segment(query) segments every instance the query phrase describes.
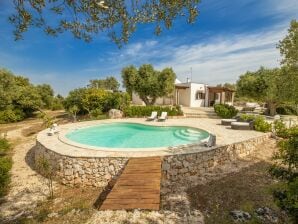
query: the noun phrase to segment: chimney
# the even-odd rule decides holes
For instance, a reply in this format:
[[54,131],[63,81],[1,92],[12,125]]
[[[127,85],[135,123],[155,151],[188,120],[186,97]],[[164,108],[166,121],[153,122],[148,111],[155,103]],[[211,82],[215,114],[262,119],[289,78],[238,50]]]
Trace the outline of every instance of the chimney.
[[189,83],[191,82],[190,78],[187,77],[187,78],[186,82]]

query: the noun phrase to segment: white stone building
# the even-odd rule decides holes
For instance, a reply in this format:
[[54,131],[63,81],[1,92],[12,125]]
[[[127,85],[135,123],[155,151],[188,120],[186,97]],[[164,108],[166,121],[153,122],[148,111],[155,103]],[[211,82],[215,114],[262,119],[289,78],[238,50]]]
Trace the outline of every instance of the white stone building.
[[[156,105],[180,105],[186,107],[209,107],[219,103],[233,105],[235,91],[224,87],[213,87],[206,84],[192,82],[188,80],[184,83],[182,83],[176,78],[175,85],[175,89],[171,97],[164,97],[156,99]],[[136,105],[145,105],[143,101],[139,97],[136,93],[132,93],[132,103]]]

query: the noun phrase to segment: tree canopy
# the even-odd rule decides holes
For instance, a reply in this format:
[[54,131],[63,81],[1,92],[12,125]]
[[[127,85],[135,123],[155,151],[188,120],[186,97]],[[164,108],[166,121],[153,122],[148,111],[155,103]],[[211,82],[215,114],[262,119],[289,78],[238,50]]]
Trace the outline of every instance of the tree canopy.
[[148,24],[150,23],[155,25],[155,34],[160,34],[162,30],[171,28],[174,20],[178,17],[185,17],[188,23],[194,23],[198,15],[198,5],[201,0],[170,0],[147,0],[143,1],[135,0],[128,1],[118,0],[60,0],[21,0],[19,1],[14,1],[15,13],[9,17],[10,22],[15,26],[14,35],[16,40],[21,39],[24,33],[31,27],[37,27],[44,30],[45,33],[52,36],[55,36],[66,31],[72,33],[74,37],[87,41],[91,41],[93,34],[104,33],[108,33],[108,36],[116,43],[120,45],[127,42],[132,34],[136,29],[138,24]]
[[278,47],[280,50],[280,52],[283,57],[282,64],[290,67],[293,66],[297,68],[298,68],[298,21],[294,20],[292,20],[290,26],[289,30],[288,28],[288,33],[286,37],[282,40],[279,42]]
[[107,91],[101,88],[80,88],[69,91],[69,95],[65,98],[64,103],[65,109],[73,114],[73,110],[75,106],[75,113],[82,114],[88,114],[94,117],[93,115],[99,115],[103,113],[107,112],[111,109],[118,109],[122,110],[129,105],[130,101],[129,95],[126,93],[117,92],[113,92]]
[[172,69],[173,68],[166,68],[161,71],[154,70],[153,66],[149,64],[144,64],[138,69],[132,66],[125,67],[122,71],[123,84],[126,89],[130,94],[133,92],[137,93],[142,100],[143,100],[146,105],[153,105],[158,97],[168,96],[173,93],[174,89],[174,84],[176,76]]
[[52,88],[48,85],[41,85],[35,86],[29,82],[29,79],[19,76],[14,75],[13,73],[9,71],[4,69],[0,69],[0,122],[9,122],[18,121],[24,119],[25,117],[30,116],[33,112],[42,108],[47,108],[48,110],[53,99],[53,92]]
[[277,105],[282,101],[280,92],[284,90],[279,86],[280,76],[280,69],[277,68],[273,69],[268,69],[261,67],[260,69],[254,72],[246,72],[243,76],[242,74],[237,82],[237,93],[240,97],[242,96],[251,98],[257,101],[267,102],[271,115],[274,115]]
[[223,84],[218,84],[217,87],[222,87],[227,88],[232,90],[236,90],[236,84],[232,83],[225,83]]
[[282,69],[282,73],[280,85],[282,86],[283,90],[282,94],[284,98],[290,101],[294,101],[298,105],[298,23],[295,19],[291,23],[287,36],[279,43],[278,47],[283,58],[281,64],[283,65]]
[[267,102],[270,110],[271,115],[275,114],[275,109],[278,104],[282,102],[285,103],[298,103],[298,33],[298,22],[294,20],[291,23],[287,36],[282,40],[279,43],[278,47],[283,58],[281,62],[282,67],[273,69],[266,69],[262,67],[257,71],[253,72],[248,72],[241,76],[237,82],[237,95],[251,98],[255,100],[260,101]]
[[108,90],[116,91],[118,90],[120,85],[116,78],[112,76],[104,79],[98,79],[90,80],[88,86],[90,88],[96,88]]
[[36,86],[38,94],[39,94],[41,98],[43,103],[42,107],[47,108],[51,108],[53,103],[54,97],[54,92],[51,86],[47,84],[41,84],[43,85],[38,85]]

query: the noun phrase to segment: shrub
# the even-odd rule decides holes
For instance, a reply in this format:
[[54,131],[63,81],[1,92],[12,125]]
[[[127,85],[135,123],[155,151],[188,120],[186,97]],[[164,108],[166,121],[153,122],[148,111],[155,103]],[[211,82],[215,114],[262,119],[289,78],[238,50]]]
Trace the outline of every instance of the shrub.
[[37,158],[36,166],[37,170],[46,178],[47,178],[47,184],[49,191],[49,196],[52,200],[54,196],[53,182],[53,180],[55,173],[55,171],[49,160],[47,160],[44,156]]
[[276,133],[276,135],[283,138],[287,136],[287,134],[288,130],[283,122],[279,120],[275,120],[273,125],[275,133]]
[[55,98],[54,99],[52,103],[51,108],[53,110],[60,110],[64,109],[63,104],[63,102],[62,101]]
[[7,154],[9,149],[10,149],[10,146],[7,140],[2,138],[0,138],[0,197],[2,197],[6,194],[8,190],[8,186],[10,182],[10,176],[9,172],[12,166],[12,161],[11,157]]
[[266,121],[264,117],[260,116],[258,116],[250,114],[241,114],[239,118],[239,121],[246,122],[253,122],[254,126],[254,128],[256,131],[265,132],[270,132],[272,129],[272,125]]
[[131,101],[129,94],[127,93],[114,92],[109,95],[108,103],[107,107],[107,111],[109,111],[111,109],[118,109],[123,111],[125,108],[129,107],[130,103],[130,99]]
[[272,127],[272,125],[270,123],[266,122],[264,118],[260,116],[256,116],[254,120],[254,129],[257,131],[263,132],[267,132],[271,131]]
[[0,138],[0,156],[2,156],[6,155],[7,151],[10,149],[10,145],[6,139],[2,138]]
[[256,117],[255,115],[249,114],[241,114],[239,120],[243,122],[247,122],[254,121]]
[[107,91],[103,89],[89,88],[80,88],[82,89],[77,89],[70,92],[68,97],[64,101],[64,105],[67,111],[70,111],[73,106],[77,107],[76,115],[77,114],[83,115],[88,113],[89,115],[93,116],[94,111],[98,111],[100,110],[104,113],[108,112],[111,109],[116,109],[123,110],[128,107],[130,102],[130,98],[128,94],[119,92],[113,92]]
[[8,110],[0,111],[0,123],[16,122],[19,121],[23,120],[26,116],[24,112],[21,110],[17,109],[11,110],[13,109],[6,109]]
[[278,114],[285,115],[298,115],[298,109],[291,105],[284,105],[277,107],[276,111]]
[[153,111],[157,111],[158,115],[162,115],[161,114],[163,111],[168,113],[168,116],[178,116],[183,115],[183,113],[180,107],[181,106],[170,107],[172,106],[131,106],[124,109],[124,113],[126,117],[141,117],[150,116],[152,112]]
[[219,117],[224,118],[231,118],[237,115],[238,111],[235,107],[225,104],[215,104],[214,107],[215,112]]
[[100,117],[102,114],[102,110],[100,108],[96,108],[98,109],[91,110],[90,114],[91,116],[91,118],[95,118],[95,119]]
[[277,136],[283,138],[288,138],[292,136],[298,136],[298,127],[297,125],[290,128],[287,128],[285,124],[282,121],[278,120],[274,122],[274,130]]
[[270,170],[270,174],[274,177],[279,179],[285,181],[285,185],[274,191],[273,195],[278,206],[289,214],[296,224],[298,221],[298,209],[297,205],[298,193],[298,171],[297,173],[298,165],[298,126],[293,127],[285,131],[283,126],[278,123],[280,129],[284,139],[278,142],[279,151],[275,154],[273,158],[275,160],[275,164],[271,166]]

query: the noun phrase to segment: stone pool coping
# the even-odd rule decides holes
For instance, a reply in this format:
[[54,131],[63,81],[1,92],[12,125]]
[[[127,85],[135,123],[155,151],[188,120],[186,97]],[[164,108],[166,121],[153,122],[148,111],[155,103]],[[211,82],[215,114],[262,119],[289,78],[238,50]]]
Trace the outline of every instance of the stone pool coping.
[[[130,119],[114,119],[91,121],[73,123],[60,126],[60,134],[56,134],[52,136],[47,135],[48,130],[41,131],[37,136],[37,142],[46,148],[60,155],[71,157],[89,158],[122,157],[126,158],[131,157],[170,156],[168,155],[187,154],[209,151],[219,147],[244,141],[269,134],[252,131],[243,131],[233,130],[220,125],[220,119],[169,119],[165,122],[148,122],[143,119],[134,118]],[[115,122],[134,123],[158,126],[181,126],[202,129],[217,136],[217,145],[213,147],[206,147],[201,145],[201,143],[184,145],[174,147],[146,148],[147,150],[139,149],[143,151],[137,151],[138,149],[134,148],[128,151],[117,151],[117,149],[108,149],[96,147],[87,147],[81,144],[75,143],[65,138],[64,136],[68,131],[80,128],[106,123],[117,123]]]
[[[73,127],[67,128],[59,132],[58,136],[59,140],[69,145],[75,146],[80,148],[96,150],[102,151],[117,152],[121,151],[122,152],[137,152],[141,150],[143,152],[161,151],[168,150],[174,150],[178,148],[185,147],[189,147],[198,146],[203,142],[208,140],[209,136],[207,138],[203,139],[202,140],[195,143],[181,145],[177,146],[165,147],[155,147],[149,148],[151,147],[141,148],[114,148],[95,146],[87,145],[76,142],[71,140],[66,137],[66,134],[72,131],[79,130],[77,129],[82,129],[96,126],[93,124],[91,125],[87,124],[83,124],[78,127]],[[162,125],[161,125],[159,121],[156,126],[156,124],[152,125],[151,121],[150,123],[142,124],[143,125],[149,126],[170,127],[182,127],[189,128],[189,126],[175,125],[176,126],[166,124]],[[108,121],[110,122],[102,122],[99,124],[109,124],[122,123],[135,124],[139,124],[141,123],[133,122],[112,122]],[[210,134],[209,131],[208,134]],[[197,129],[200,130],[202,129]],[[201,130],[204,131],[206,130]]]

